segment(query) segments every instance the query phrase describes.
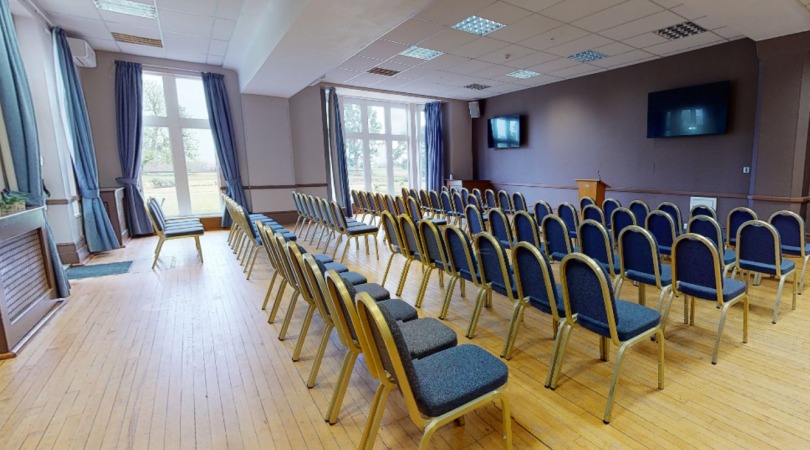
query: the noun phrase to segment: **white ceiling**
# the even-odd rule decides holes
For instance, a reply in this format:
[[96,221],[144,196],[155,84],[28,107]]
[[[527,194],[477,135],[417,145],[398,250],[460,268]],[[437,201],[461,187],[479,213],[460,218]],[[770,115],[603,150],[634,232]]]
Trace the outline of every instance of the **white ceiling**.
[[[287,97],[318,80],[350,86],[457,99],[483,98],[595,73],[745,37],[759,40],[810,30],[809,0],[362,0],[135,0],[157,5],[157,21],[97,10],[91,0],[14,0],[36,4],[56,24],[75,36],[86,39],[94,49],[226,66],[239,72],[242,92]],[[473,14],[505,24],[504,28],[482,38],[450,28],[453,24]],[[707,32],[669,42],[652,31],[689,20],[703,26]],[[112,40],[111,31],[164,40],[163,49],[120,43]],[[446,54],[427,62],[398,54],[413,44],[441,51]],[[588,64],[572,61],[567,56],[586,50],[597,50],[609,57]],[[538,77],[522,80],[505,75],[520,68],[541,73]],[[391,78],[367,73],[373,66],[401,71]],[[491,86],[480,91],[463,87],[473,83]]]

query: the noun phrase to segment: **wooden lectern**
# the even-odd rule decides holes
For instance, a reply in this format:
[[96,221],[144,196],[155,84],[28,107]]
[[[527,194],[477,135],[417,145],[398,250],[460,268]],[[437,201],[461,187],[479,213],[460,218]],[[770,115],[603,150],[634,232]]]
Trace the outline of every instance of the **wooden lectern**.
[[597,206],[601,207],[602,204],[605,198],[605,191],[608,185],[599,179],[576,179],[578,187],[579,200],[586,196],[593,198]]

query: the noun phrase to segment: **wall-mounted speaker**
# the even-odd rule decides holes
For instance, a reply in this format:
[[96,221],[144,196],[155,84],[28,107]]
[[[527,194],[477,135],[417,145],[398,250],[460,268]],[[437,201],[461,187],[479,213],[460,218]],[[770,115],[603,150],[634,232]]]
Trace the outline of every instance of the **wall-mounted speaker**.
[[478,101],[473,101],[468,103],[471,118],[480,118],[481,113],[480,112],[480,106]]

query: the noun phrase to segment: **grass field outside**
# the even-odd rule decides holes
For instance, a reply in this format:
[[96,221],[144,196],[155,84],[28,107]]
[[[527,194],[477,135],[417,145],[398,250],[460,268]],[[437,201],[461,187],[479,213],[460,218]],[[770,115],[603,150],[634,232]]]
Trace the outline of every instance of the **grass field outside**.
[[[221,213],[222,207],[219,175],[215,172],[188,173],[191,207],[191,215],[212,215]],[[145,197],[153,197],[162,202],[163,209],[167,216],[175,216],[180,215],[177,192],[175,185],[174,174],[169,172],[158,172],[154,173],[143,173],[141,178]]]

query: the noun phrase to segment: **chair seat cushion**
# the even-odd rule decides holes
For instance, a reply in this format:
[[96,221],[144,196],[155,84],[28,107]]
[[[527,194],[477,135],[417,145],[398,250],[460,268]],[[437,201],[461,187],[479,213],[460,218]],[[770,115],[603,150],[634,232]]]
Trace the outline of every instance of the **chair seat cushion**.
[[459,269],[459,275],[464,279],[470,281],[474,283],[477,283],[477,281],[480,277],[479,273],[476,270],[475,277],[474,279],[473,276],[470,271],[469,271],[465,269],[461,269],[460,271]]
[[410,304],[400,299],[391,299],[378,302],[379,305],[385,305],[392,318],[400,322],[407,322],[418,318],[417,310]]
[[431,417],[439,416],[471,401],[504,385],[508,379],[508,369],[505,363],[485,350],[475,345],[465,344],[413,361],[416,383],[415,395],[420,412]]
[[409,352],[412,358],[422,358],[457,345],[457,337],[454,331],[436,319],[430,318],[417,319],[399,324],[400,330],[406,343]]
[[[741,269],[767,274],[774,275],[776,274],[776,265],[741,259],[739,263]],[[781,259],[781,273],[783,274],[791,272],[795,269],[795,264],[792,260]]]
[[360,284],[354,285],[355,290],[358,292],[365,292],[369,294],[374,300],[378,302],[390,299],[390,292],[382,286],[378,284],[374,283],[364,283]]
[[203,235],[204,231],[202,227],[197,228],[179,228],[175,229],[173,228],[168,228],[164,231],[164,235],[167,237],[195,236]]
[[[802,248],[799,246],[791,246],[782,244],[781,249],[784,254],[794,256],[801,256],[802,252]],[[805,254],[810,254],[810,244],[805,244],[805,248],[804,250]]]
[[[678,281],[678,290],[684,294],[696,297],[701,299],[715,301],[717,298],[717,293],[715,289],[690,283]],[[746,283],[740,280],[728,278],[723,278],[723,302],[729,301],[745,293]]]
[[[340,275],[344,282],[350,284],[355,285],[359,285],[364,284],[368,282],[367,278],[361,274],[356,272],[350,272],[347,267],[347,271],[339,272]],[[338,264],[336,263],[330,263],[325,265],[329,266],[331,264]]]
[[347,272],[349,271],[348,267],[340,263],[335,262],[331,262],[329,263],[324,263],[324,266],[327,271],[330,270],[334,270],[334,271],[342,274]]
[[443,226],[447,225],[447,220],[443,219],[430,219],[433,224],[437,226]]
[[661,245],[659,243],[658,248],[659,252],[663,255],[671,255],[672,249],[672,247],[671,246],[667,246]]
[[736,253],[734,250],[730,250],[726,249],[723,254],[723,261],[724,265],[728,265],[734,263],[736,260]]
[[[655,310],[637,303],[616,299],[616,313],[618,320],[616,325],[618,337],[620,341],[626,341],[658,325],[660,321],[660,314]],[[598,334],[604,336],[610,336],[609,324],[603,322],[591,319],[580,314],[577,319],[578,323],[585,328]]]
[[350,235],[370,234],[377,233],[379,229],[378,227],[364,224],[363,225],[354,227],[350,227],[345,230]]
[[325,254],[318,254],[314,255],[311,255],[316,259],[314,260],[319,261],[325,264],[334,262],[333,261],[333,259],[329,256]]
[[[625,274],[629,279],[648,285],[656,286],[656,282],[654,274],[631,270],[627,270]],[[665,265],[660,265],[660,271],[661,285],[665,287],[672,284],[672,277],[671,266]]]
[[[552,314],[551,306],[547,300],[541,299],[533,296],[529,296],[528,299],[530,305],[548,314]],[[556,284],[554,288],[556,307],[560,318],[565,317],[565,310],[562,292],[562,288],[560,284]]]

